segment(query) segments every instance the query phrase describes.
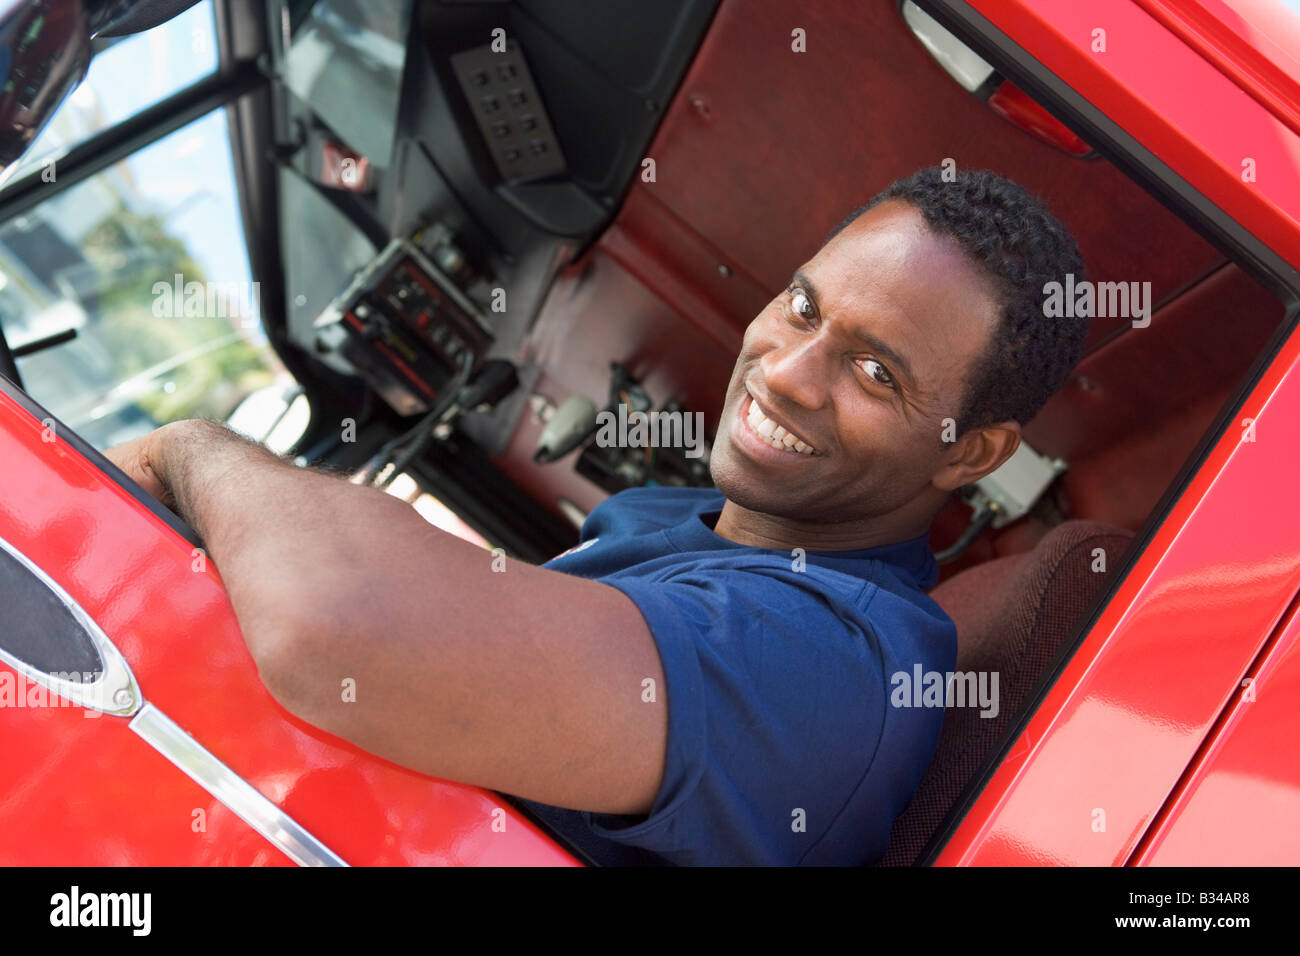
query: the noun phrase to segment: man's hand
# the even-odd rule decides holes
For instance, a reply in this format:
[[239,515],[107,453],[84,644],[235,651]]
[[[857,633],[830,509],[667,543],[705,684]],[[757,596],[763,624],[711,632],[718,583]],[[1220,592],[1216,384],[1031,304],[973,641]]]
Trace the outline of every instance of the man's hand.
[[175,506],[174,498],[155,468],[158,453],[160,432],[174,426],[166,425],[151,433],[105,450],[104,455],[154,497],[170,509]]

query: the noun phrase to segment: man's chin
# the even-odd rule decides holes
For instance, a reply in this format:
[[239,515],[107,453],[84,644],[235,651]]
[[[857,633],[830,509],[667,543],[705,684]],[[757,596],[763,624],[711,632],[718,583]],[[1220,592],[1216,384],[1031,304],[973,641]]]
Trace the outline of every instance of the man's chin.
[[731,502],[753,512],[789,519],[800,520],[806,517],[797,496],[799,489],[786,489],[776,486],[771,479],[760,474],[759,467],[725,442],[717,442],[710,460],[710,474],[716,488]]

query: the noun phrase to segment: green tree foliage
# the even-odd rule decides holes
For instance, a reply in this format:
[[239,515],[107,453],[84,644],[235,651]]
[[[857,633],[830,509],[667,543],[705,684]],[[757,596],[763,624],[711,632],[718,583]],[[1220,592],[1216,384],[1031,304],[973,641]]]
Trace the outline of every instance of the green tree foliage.
[[249,341],[235,307],[215,310],[215,314],[187,315],[179,302],[173,315],[155,315],[155,283],[172,285],[177,274],[184,283],[208,281],[181,239],[169,233],[161,216],[134,212],[122,204],[85,236],[82,252],[95,271],[98,304],[91,321],[113,362],[116,381],[129,383],[127,393],[159,423],[186,417],[225,418],[246,394],[274,381],[271,355]]

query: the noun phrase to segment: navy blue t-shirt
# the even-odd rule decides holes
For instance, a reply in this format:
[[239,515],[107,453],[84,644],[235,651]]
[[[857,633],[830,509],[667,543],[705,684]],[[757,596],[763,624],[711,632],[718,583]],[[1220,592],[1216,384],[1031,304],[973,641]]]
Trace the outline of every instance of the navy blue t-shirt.
[[585,521],[579,545],[542,566],[617,586],[638,605],[657,644],[665,675],[669,738],[663,782],[648,816],[630,817],[587,813],[522,801],[601,864],[863,864],[883,855],[894,819],[902,812],[934,753],[944,713],[943,707],[891,707],[891,674],[952,671],[957,635],[952,620],[924,593],[939,577],[927,536],[865,550],[803,553],[745,546],[720,537],[712,529],[726,499],[716,490],[654,487],[626,490],[602,502]]

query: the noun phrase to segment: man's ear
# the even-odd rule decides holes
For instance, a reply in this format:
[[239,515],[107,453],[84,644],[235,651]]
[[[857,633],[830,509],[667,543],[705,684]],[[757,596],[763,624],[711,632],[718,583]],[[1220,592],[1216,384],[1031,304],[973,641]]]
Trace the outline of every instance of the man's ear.
[[960,437],[945,454],[942,465],[933,478],[931,483],[941,491],[950,492],[976,481],[995,470],[1014,454],[1021,440],[1021,428],[1018,422],[1011,420],[971,430]]

